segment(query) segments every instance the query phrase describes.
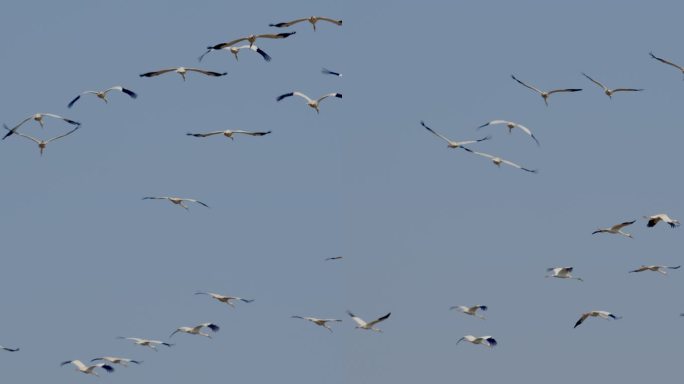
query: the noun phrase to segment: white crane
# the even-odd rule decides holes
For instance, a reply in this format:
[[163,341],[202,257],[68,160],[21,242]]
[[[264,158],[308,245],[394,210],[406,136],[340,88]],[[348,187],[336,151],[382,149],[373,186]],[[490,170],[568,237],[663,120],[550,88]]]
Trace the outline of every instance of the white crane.
[[377,332],[382,333],[382,330],[373,326],[385,320],[391,316],[391,312],[379,318],[369,322],[366,322],[358,316],[354,315],[351,311],[347,310],[347,313],[357,325],[356,328],[367,330],[371,330]]
[[664,275],[668,275],[666,269],[678,269],[682,266],[671,266],[655,265],[645,266],[647,265],[642,265],[642,266],[634,270],[629,271],[629,273],[636,273],[645,271],[649,271],[658,272]]
[[632,220],[632,221],[623,222],[623,223],[616,224],[608,228],[600,228],[591,233],[593,234],[602,233],[619,234],[629,238],[633,238],[634,237],[630,234],[623,231],[622,232],[622,228],[633,224],[637,221],[636,220]]
[[617,92],[638,92],[643,91],[643,89],[629,88],[621,88],[611,89],[606,87],[606,86],[584,73],[581,74],[585,76],[585,77],[603,89],[604,93],[610,98],[612,99],[612,95]]
[[97,361],[105,361],[112,364],[118,364],[128,368],[128,363],[133,363],[138,365],[143,363],[142,362],[142,361],[130,359],[130,358],[103,356],[105,357],[100,357],[89,360],[92,362]]
[[579,277],[573,277],[571,274],[574,268],[572,267],[550,267],[552,268],[547,268],[547,272],[551,272],[551,274],[544,277],[548,278],[551,277],[563,279],[574,279],[579,281],[583,281],[583,279]]
[[[38,145],[40,152],[41,157],[48,143],[60,139],[69,135],[79,129],[81,125],[77,125],[76,127],[66,133],[52,138],[47,140],[38,139],[32,136],[23,134],[19,132],[13,132],[17,135],[25,138],[30,140],[34,142]],[[5,129],[10,130],[7,126],[4,126]]]
[[0,349],[1,349],[8,352],[16,352],[20,350],[19,348],[15,348],[5,347],[0,345]]
[[124,337],[120,336],[116,339],[121,339],[133,341],[136,345],[148,347],[156,351],[158,345],[163,345],[171,348],[174,344],[164,342],[156,340],[147,339],[132,337]]
[[252,136],[263,136],[271,133],[271,131],[264,131],[260,132],[240,130],[225,130],[221,131],[215,131],[204,133],[187,133],[186,135],[190,136],[203,138],[215,135],[223,134],[224,136],[234,141],[234,134],[242,134]]
[[327,94],[322,96],[315,100],[310,98],[306,95],[298,91],[294,91],[289,93],[283,94],[277,97],[276,99],[278,102],[288,97],[294,96],[298,96],[303,98],[307,101],[307,105],[312,108],[316,110],[317,113],[319,113],[319,103],[325,99],[330,97],[343,98],[342,94],[336,92]]
[[185,205],[184,202],[191,202],[196,203],[209,208],[207,204],[195,199],[176,197],[162,196],[158,197],[152,196],[142,197],[142,200],[152,199],[153,200],[167,200],[174,204],[178,205],[184,209],[189,210],[188,206]]
[[572,88],[561,89],[557,89],[549,91],[543,91],[533,86],[527,84],[518,79],[514,75],[510,75],[514,80],[520,84],[536,92],[542,97],[544,101],[546,106],[548,106],[548,99],[551,95],[555,93],[570,92],[575,92],[582,91],[582,89]]
[[89,374],[100,377],[95,370],[97,368],[101,368],[108,372],[113,372],[115,368],[105,363],[101,363],[87,366],[79,360],[71,360],[67,361],[61,362],[61,366],[71,364],[75,366],[77,371],[85,374]]
[[489,140],[491,139],[491,135],[480,139],[461,141],[453,141],[438,133],[429,127],[422,120],[420,123],[423,127],[436,136],[447,142],[447,148],[458,148],[462,146],[479,142]]
[[325,17],[315,16],[309,16],[311,17],[293,20],[288,22],[284,22],[269,24],[269,26],[274,27],[280,28],[289,27],[298,23],[307,21],[311,23],[314,31],[316,30],[316,23],[319,21],[325,21],[341,26],[343,23],[343,21]]
[[535,141],[538,146],[540,146],[540,143],[531,131],[530,129],[520,124],[511,121],[503,120],[492,120],[478,127],[477,130],[490,125],[494,125],[505,124],[508,129],[509,135],[515,127],[519,129],[531,137]]
[[217,332],[221,329],[219,326],[213,323],[207,322],[209,323],[204,323],[191,327],[187,326],[183,326],[176,329],[169,337],[171,337],[177,333],[181,332],[194,335],[198,335],[206,337],[210,339],[213,337],[207,333],[200,332],[204,328],[208,328],[213,332]]
[[652,58],[657,60],[663,63],[674,67],[681,71],[684,76],[684,67],[681,66],[670,61],[656,56],[651,52],[649,54]]
[[479,318],[483,320],[486,318],[482,315],[477,314],[478,310],[485,311],[487,311],[488,307],[484,305],[475,305],[473,306],[452,306],[448,309],[453,310],[457,310],[465,314]]
[[257,39],[261,38],[274,39],[283,39],[295,34],[296,30],[292,32],[290,32],[275,34],[254,34],[236,39],[228,42],[217,44],[212,47],[215,50],[221,49],[232,46],[242,41],[248,41],[250,46],[254,45]]
[[153,77],[167,73],[174,72],[180,75],[185,82],[186,76],[187,72],[194,72],[203,74],[208,76],[217,77],[223,76],[227,75],[227,72],[220,73],[196,68],[186,67],[180,66],[182,67],[177,67],[165,69],[145,73],[138,75],[141,77]]
[[44,126],[44,120],[43,122],[44,117],[49,117],[62,120],[68,123],[80,127],[81,123],[61,116],[50,113],[36,113],[36,114],[29,116],[14,127],[10,129],[5,125],[5,127],[9,132],[2,138],[3,140],[15,133],[19,127],[30,120],[34,120],[40,124],[41,128],[45,127]]
[[70,108],[80,99],[82,95],[91,94],[95,95],[106,103],[108,102],[107,98],[107,94],[112,91],[118,91],[123,93],[127,95],[133,99],[136,99],[138,95],[134,92],[128,89],[121,86],[114,86],[102,91],[85,91],[80,94],[70,101],[67,108]]
[[474,151],[466,147],[460,147],[463,149],[471,153],[490,159],[496,166],[500,166],[503,163],[522,170],[532,173],[537,173],[539,170],[526,168],[519,165],[508,160],[503,159],[497,156],[495,156],[485,153]]
[[239,297],[223,295],[211,292],[196,292],[195,295],[207,295],[214,299],[218,301],[229,305],[230,307],[235,308],[233,301],[240,301],[246,303],[250,303],[254,301],[254,299],[247,299]]
[[672,219],[666,214],[663,213],[650,216],[644,216],[644,218],[648,220],[647,227],[654,227],[657,223],[661,221],[667,223],[672,228],[677,228],[680,224],[679,220]]
[[581,324],[589,317],[598,317],[604,319],[621,319],[621,317],[606,311],[598,311],[594,310],[589,312],[583,313],[579,320],[576,322],[573,328],[575,328]]
[[341,73],[330,70],[326,68],[322,68],[321,73],[329,75],[337,76],[338,77],[342,77],[343,75]]
[[[236,61],[239,61],[238,55],[239,51],[244,49],[248,49],[257,53],[261,55],[261,56],[266,62],[270,62],[272,60],[271,56],[261,49],[255,45],[244,45],[240,46],[223,46],[220,48],[215,48],[218,46],[213,46],[207,47],[207,51],[201,55],[197,60],[201,62],[204,56],[213,51],[220,50],[225,50],[230,52],[235,56]],[[217,45],[221,47],[221,44]]]
[[478,337],[471,335],[465,335],[458,340],[456,344],[458,344],[462,341],[466,341],[478,345],[484,345],[488,347],[492,348],[498,345],[497,341],[491,336],[482,336]]
[[330,322],[342,322],[342,320],[336,319],[322,319],[314,317],[299,316],[295,315],[290,317],[292,318],[303,319],[325,328],[331,332],[333,332],[332,328],[327,324]]

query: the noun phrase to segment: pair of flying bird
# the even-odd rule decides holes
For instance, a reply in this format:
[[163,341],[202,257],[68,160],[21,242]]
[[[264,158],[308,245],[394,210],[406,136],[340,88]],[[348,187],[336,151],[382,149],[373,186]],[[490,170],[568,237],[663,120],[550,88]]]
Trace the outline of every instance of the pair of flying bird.
[[[663,213],[650,216],[644,216],[644,218],[648,220],[647,227],[651,228],[661,221],[668,224],[672,228],[677,228],[680,224],[679,220],[672,219],[668,215]],[[600,228],[591,233],[594,234],[601,233],[618,234],[630,238],[634,237],[629,233],[624,232],[622,229],[627,226],[634,224],[636,220],[624,222],[612,226],[607,228]]]
[[[5,124],[3,124],[4,129],[8,131],[3,137],[2,140],[6,139],[6,138],[15,134],[35,142],[38,145],[41,156],[49,143],[67,136],[71,134],[80,128],[81,123],[52,113],[37,113],[28,117],[12,128],[10,128]],[[19,132],[19,128],[25,123],[31,120],[38,122],[42,129],[44,126],[44,117],[49,117],[63,121],[75,127],[66,133],[46,140],[37,138],[33,136]]]

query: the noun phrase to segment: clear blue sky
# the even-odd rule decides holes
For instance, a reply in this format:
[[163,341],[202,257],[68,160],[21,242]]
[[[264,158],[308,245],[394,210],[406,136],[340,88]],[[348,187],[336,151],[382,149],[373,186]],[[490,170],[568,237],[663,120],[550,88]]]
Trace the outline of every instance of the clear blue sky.
[[[649,58],[649,51],[684,64],[681,46],[681,2],[589,1],[376,2],[346,1],[161,2],[83,1],[8,1],[1,12],[0,119],[12,126],[34,112],[55,112],[82,122],[82,130],[49,146],[41,159],[34,144],[16,136],[0,142],[2,263],[0,270],[1,345],[22,347],[21,353],[0,353],[0,381],[22,383],[90,383],[209,382],[394,383],[521,380],[572,383],[591,375],[593,381],[665,381],[679,376],[683,272],[626,274],[641,264],[680,264],[683,229],[647,228],[640,216],[664,212],[683,219],[681,165],[683,83],[681,73]],[[274,58],[269,64],[247,51],[236,62],[226,51],[207,56],[200,67],[229,73],[225,78],[190,75],[185,83],[175,74],[148,79],[137,74],[173,66],[194,66],[205,47],[248,34],[274,31],[267,24],[313,15],[344,19],[344,26],[299,24],[289,39],[256,43]],[[455,140],[492,135],[493,140],[472,147],[541,170],[536,176],[447,147],[419,126],[420,119]],[[174,336],[175,347],[154,352],[114,338],[121,335],[165,339],[176,327],[210,321],[223,327],[212,341],[183,334]],[[96,379],[58,366],[61,361],[119,354],[146,362]],[[80,92],[120,84],[139,93],[137,101],[115,93],[107,104],[89,96],[68,110],[66,104]],[[345,98],[324,101],[319,116],[298,98],[276,102],[274,97],[296,89],[315,97],[339,90]],[[475,131],[476,126],[494,118],[515,120],[531,128],[543,145],[539,148],[520,131],[509,135],[502,126]],[[584,92],[552,96],[547,108],[539,96],[510,80],[511,73],[542,88],[580,87]],[[270,136],[196,139],[184,133],[226,129],[273,130]],[[346,308],[368,319],[392,312],[380,335],[353,329]],[[189,213],[166,202],[140,200],[146,195],[176,195],[198,198],[212,207],[192,206]],[[207,290],[257,299],[234,310],[193,292]],[[636,239],[590,234],[597,227],[640,218],[630,229]],[[607,97],[579,73],[585,72],[611,86],[645,88],[645,92]],[[333,334],[289,316],[297,314],[344,319]],[[577,329],[571,328],[582,311],[604,309],[625,317],[613,322],[592,319]],[[585,282],[544,279],[546,267],[569,264]],[[464,334],[493,335],[501,343],[495,350],[455,342]],[[455,304],[487,304],[485,322],[447,310]],[[49,137],[66,129],[59,121],[48,121],[43,132],[31,122],[24,132]],[[323,66],[344,73],[343,79],[319,74]],[[345,256],[341,262],[323,262],[324,257]]]

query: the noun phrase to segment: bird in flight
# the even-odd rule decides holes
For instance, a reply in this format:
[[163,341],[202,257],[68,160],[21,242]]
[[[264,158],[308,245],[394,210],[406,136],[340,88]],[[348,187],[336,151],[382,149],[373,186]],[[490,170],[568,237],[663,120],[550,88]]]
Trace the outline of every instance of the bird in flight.
[[510,161],[503,159],[499,157],[484,153],[471,150],[466,147],[460,147],[463,149],[471,153],[484,157],[491,159],[495,165],[499,166],[503,163],[525,171],[533,173],[537,173],[539,170],[526,168],[519,165]]
[[633,224],[637,221],[636,220],[634,220],[617,224],[616,224],[608,228],[600,228],[591,233],[593,234],[602,233],[619,234],[630,238],[634,237],[630,234],[623,231],[622,232],[622,228]]
[[487,311],[488,307],[484,305],[477,305],[473,306],[453,306],[448,309],[453,310],[455,309],[465,314],[479,318],[483,320],[485,319],[485,317],[481,315],[477,314],[478,310],[485,311]]
[[[41,157],[48,143],[60,139],[69,135],[79,129],[81,125],[77,125],[76,127],[66,133],[52,138],[47,140],[38,139],[32,136],[23,134],[19,132],[13,132],[17,135],[28,139],[35,142],[38,145],[40,152]],[[11,131],[5,124],[4,127],[7,131]]]
[[233,308],[236,306],[231,301],[241,301],[245,303],[250,303],[254,301],[254,299],[248,299],[237,297],[221,295],[216,293],[208,292],[196,292],[195,295],[207,295],[220,302],[227,304]]
[[674,67],[681,71],[684,76],[684,67],[681,66],[670,61],[656,56],[651,52],[649,54],[652,58],[657,60],[663,63]]
[[209,208],[207,204],[195,199],[175,197],[163,196],[159,197],[149,196],[147,197],[143,197],[142,200],[152,199],[155,200],[167,200],[174,204],[178,205],[187,210],[190,210],[183,202],[191,202],[196,203]]
[[545,276],[546,278],[551,277],[565,279],[574,279],[579,281],[583,281],[583,279],[579,277],[573,277],[571,274],[574,268],[572,267],[554,267],[550,268],[547,268],[547,272],[551,272],[551,274]]
[[333,257],[329,257],[325,259],[325,261],[329,261],[340,260],[344,258],[341,256],[335,256]]
[[91,94],[95,95],[106,103],[108,102],[107,98],[107,94],[111,91],[118,91],[123,93],[134,99],[136,99],[138,95],[134,92],[128,89],[121,86],[114,86],[102,91],[85,91],[80,94],[68,103],[68,108],[70,108],[80,99],[82,95]]
[[379,318],[369,322],[365,322],[362,318],[358,317],[348,310],[347,313],[357,325],[356,328],[367,330],[371,330],[377,332],[382,333],[382,330],[373,326],[385,320],[391,316],[391,312]]
[[561,89],[557,89],[549,91],[543,91],[533,86],[527,84],[518,79],[514,75],[510,75],[514,80],[520,84],[536,92],[542,97],[547,107],[548,105],[548,99],[552,94],[556,93],[571,92],[575,92],[582,91],[582,89],[572,88]]
[[108,372],[113,372],[115,368],[105,363],[101,363],[87,366],[79,360],[71,360],[67,361],[61,362],[61,366],[71,364],[75,366],[77,371],[85,374],[89,374],[100,377],[95,370],[97,368],[101,368]]
[[322,68],[321,73],[329,75],[338,76],[336,77],[341,77],[344,76],[340,73],[324,68]]
[[30,120],[34,120],[38,122],[43,129],[44,125],[43,117],[49,117],[62,120],[72,125],[79,126],[81,125],[81,123],[61,116],[49,113],[36,113],[36,114],[29,116],[14,127],[10,129],[5,126],[5,127],[9,132],[2,138],[3,140],[15,133],[16,133],[17,129],[25,123]]
[[622,88],[610,89],[601,83],[595,80],[586,74],[582,73],[585,77],[603,89],[604,93],[610,98],[612,99],[612,95],[617,92],[636,92],[643,91],[643,89],[627,88]]
[[222,134],[226,137],[234,141],[234,134],[242,134],[252,136],[263,136],[271,133],[271,131],[259,132],[239,130],[224,130],[222,131],[215,131],[204,133],[188,133],[185,135],[196,137],[200,137],[202,138]]
[[198,325],[190,327],[184,326],[178,328],[168,337],[171,337],[177,333],[181,332],[194,335],[198,335],[206,337],[210,339],[213,337],[207,333],[200,332],[204,328],[208,328],[213,332],[217,332],[221,329],[219,326],[213,323],[203,323]]
[[242,41],[248,41],[250,46],[254,45],[257,39],[263,38],[272,39],[283,39],[295,34],[296,30],[292,32],[288,32],[276,34],[262,34],[254,35],[254,34],[236,39],[228,42],[217,44],[212,47],[215,50],[221,49],[232,46]]
[[538,146],[540,146],[539,142],[530,129],[520,124],[511,121],[503,120],[492,120],[478,127],[477,130],[487,126],[492,125],[505,124],[508,129],[509,135],[515,127],[519,129],[531,137],[535,141]]
[[599,317],[605,319],[621,319],[621,317],[606,311],[591,311],[589,312],[583,313],[579,320],[575,323],[574,328],[578,327],[581,324],[589,317]]
[[471,335],[467,335],[462,337],[458,340],[456,344],[458,344],[462,341],[466,341],[478,345],[476,344],[484,345],[488,347],[492,348],[498,345],[497,341],[491,336],[482,336],[478,337]]
[[218,77],[227,75],[227,72],[220,73],[216,72],[199,69],[197,68],[185,67],[181,67],[169,68],[151,72],[144,73],[139,75],[141,77],[153,77],[167,73],[172,72],[178,73],[182,78],[185,82],[187,72],[195,72],[214,77]]
[[657,223],[661,221],[667,223],[671,228],[675,228],[679,226],[680,224],[679,220],[672,219],[666,214],[655,214],[657,215],[648,216],[644,216],[644,218],[648,220],[647,225],[647,227],[654,227]]
[[156,340],[147,339],[132,337],[122,337],[120,336],[116,339],[121,339],[133,341],[135,345],[145,346],[157,351],[157,346],[159,345],[163,345],[168,347],[172,347],[174,344],[164,342]]
[[658,272],[664,275],[668,275],[666,269],[678,269],[682,266],[671,266],[655,265],[645,266],[647,265],[642,265],[642,266],[634,270],[629,271],[629,273],[636,273],[645,271],[649,271]]
[[0,349],[1,349],[8,352],[16,352],[20,350],[19,348],[12,348],[1,346],[0,345]]
[[304,317],[295,315],[290,317],[300,319],[306,320],[313,323],[317,325],[325,328],[331,332],[333,332],[332,328],[326,323],[333,322],[340,322],[343,320],[335,319],[322,319],[314,317]]
[[317,113],[319,113],[319,103],[325,99],[331,97],[342,98],[342,93],[330,93],[322,96],[315,100],[310,98],[306,95],[298,91],[294,92],[287,93],[279,96],[276,99],[278,102],[288,97],[294,96],[298,96],[303,98],[307,101],[307,105],[312,108],[316,110]]
[[238,54],[240,50],[247,49],[259,53],[266,62],[270,62],[272,58],[264,51],[255,45],[230,46],[223,46],[220,48],[215,48],[222,45],[218,44],[220,45],[207,47],[207,51],[201,55],[197,60],[201,62],[205,55],[213,51],[220,50],[226,50],[231,52],[234,56],[237,62],[239,61]]
[[336,20],[331,18],[316,16],[309,16],[311,17],[293,20],[288,22],[284,22],[269,24],[269,26],[274,27],[280,28],[289,27],[298,23],[307,21],[311,23],[314,31],[316,30],[316,23],[319,21],[325,21],[341,26],[343,22],[340,20]]
[[117,364],[121,365],[125,367],[128,367],[128,363],[133,363],[138,365],[143,363],[142,362],[142,361],[130,359],[128,358],[116,357],[107,356],[103,357],[100,357],[89,360],[92,362],[97,361],[105,361],[112,364]]
[[467,145],[483,141],[490,140],[492,136],[488,136],[480,139],[463,141],[453,141],[438,133],[429,127],[421,120],[420,124],[431,133],[447,142],[447,148],[458,148]]

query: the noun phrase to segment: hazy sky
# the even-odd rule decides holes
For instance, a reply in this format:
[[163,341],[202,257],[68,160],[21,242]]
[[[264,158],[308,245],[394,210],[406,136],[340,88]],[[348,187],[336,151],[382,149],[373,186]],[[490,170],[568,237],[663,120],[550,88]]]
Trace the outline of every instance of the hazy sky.
[[[34,143],[17,136],[0,142],[1,192],[0,345],[22,347],[20,353],[0,353],[0,381],[16,383],[262,383],[395,383],[520,380],[571,383],[587,379],[616,382],[663,381],[679,377],[683,272],[627,274],[642,264],[680,264],[683,229],[647,228],[641,216],[664,212],[683,218],[681,168],[683,82],[681,73],[648,57],[649,51],[684,64],[680,41],[682,2],[590,1],[369,2],[355,1],[6,1],[1,12],[0,119],[11,127],[35,112],[55,112],[84,123],[71,137],[50,144],[41,158]],[[229,74],[217,79],[190,73],[185,83],[175,74],[140,79],[140,73],[175,66],[195,66],[205,47],[253,33],[281,32],[268,24],[314,15],[344,19],[344,26],[296,24],[289,39],[256,42],[274,58],[269,64],[251,52],[241,52],[239,63],[227,51],[207,55],[200,67]],[[210,321],[223,327],[213,340],[181,334],[170,339],[177,345],[155,352],[114,338],[118,335],[166,339],[176,327]],[[58,364],[67,359],[87,360],[102,355],[121,355],[145,362],[95,379]],[[454,140],[494,136],[472,147],[540,170],[534,175],[453,149],[418,125],[421,120]],[[108,105],[94,97],[84,97],[70,110],[66,104],[80,92],[119,84],[140,93],[137,100],[111,93]],[[344,98],[323,101],[319,116],[297,97],[275,102],[277,96],[296,89],[315,97],[337,90]],[[198,139],[185,133],[226,129],[273,130],[269,136]],[[354,329],[347,308],[369,320],[391,311],[382,335]],[[512,81],[510,74],[541,88],[578,87],[585,91],[551,96],[549,108],[538,95]],[[533,129],[542,147],[517,130],[509,135],[503,126],[474,129],[490,119],[513,119]],[[212,209],[192,205],[189,212],[162,201],[141,201],[147,195],[176,195],[201,199]],[[595,228],[637,218],[632,238],[590,234]],[[233,309],[193,292],[207,290],[256,299]],[[582,312],[601,308],[625,317],[618,321],[589,320],[576,330],[571,327]],[[46,138],[66,131],[65,123],[49,119],[43,131],[31,121],[21,131]],[[645,92],[606,97],[581,71],[613,87],[645,88]],[[332,333],[289,316],[304,315],[344,319]],[[584,282],[544,279],[546,267],[568,265]],[[493,335],[500,344],[494,349],[455,342],[463,335]],[[484,321],[447,310],[458,304],[490,306]],[[321,66],[344,73],[342,78],[321,75]],[[330,256],[345,256],[338,262],[322,261]]]

